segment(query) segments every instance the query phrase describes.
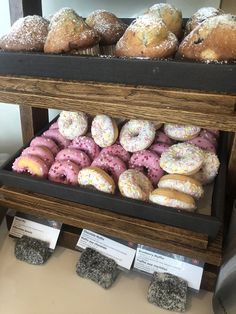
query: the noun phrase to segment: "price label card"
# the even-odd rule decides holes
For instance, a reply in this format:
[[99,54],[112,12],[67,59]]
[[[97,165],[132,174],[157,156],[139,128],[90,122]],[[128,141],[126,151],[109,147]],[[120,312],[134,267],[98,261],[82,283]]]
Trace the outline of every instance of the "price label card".
[[188,286],[193,289],[199,291],[203,272],[204,263],[201,262],[195,259],[191,259],[180,255],[174,254],[142,245],[138,245],[134,265],[134,269],[144,272],[148,274],[152,274],[156,271],[157,272],[167,272],[186,280],[188,282]]
[[122,244],[117,241],[111,239],[104,236],[88,230],[84,229],[83,230],[76,246],[78,248],[86,249],[88,247],[92,248],[98,251],[105,256],[109,257],[116,261],[116,262],[121,268],[130,269],[134,259],[136,253],[136,249],[132,248],[127,245]]
[[13,220],[9,234],[14,237],[20,238],[24,235],[33,238],[44,241],[49,243],[49,248],[53,250],[55,249],[56,245],[60,232],[61,224],[54,221],[47,220],[34,217],[30,215],[18,214],[20,215],[15,216]]

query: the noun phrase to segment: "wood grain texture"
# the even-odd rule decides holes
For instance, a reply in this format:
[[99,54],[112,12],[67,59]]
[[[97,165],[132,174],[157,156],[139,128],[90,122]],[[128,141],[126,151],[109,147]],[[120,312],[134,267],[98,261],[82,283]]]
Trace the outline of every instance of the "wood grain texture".
[[0,102],[19,103],[29,106],[34,106],[40,108],[54,108],[67,110],[84,111],[93,115],[100,113],[104,113],[116,117],[147,119],[156,122],[168,122],[197,125],[204,127],[215,128],[228,131],[236,131],[236,114],[234,111],[236,100],[235,96],[201,93],[186,91],[180,91],[137,86],[137,87],[115,84],[106,84],[87,82],[72,82],[56,80],[28,78],[5,77],[1,75],[0,86]]
[[39,216],[63,222],[67,224],[81,228],[85,228],[108,235],[119,237],[126,240],[147,245],[200,260],[218,266],[222,263],[222,235],[221,231],[214,240],[210,241],[207,248],[199,248],[193,247],[193,244],[201,241],[196,234],[188,231],[168,226],[128,217],[92,207],[82,205],[75,203],[35,194],[29,193],[6,187],[2,187],[0,190],[2,197],[0,200],[0,205],[7,207],[13,207],[20,211],[27,212]]

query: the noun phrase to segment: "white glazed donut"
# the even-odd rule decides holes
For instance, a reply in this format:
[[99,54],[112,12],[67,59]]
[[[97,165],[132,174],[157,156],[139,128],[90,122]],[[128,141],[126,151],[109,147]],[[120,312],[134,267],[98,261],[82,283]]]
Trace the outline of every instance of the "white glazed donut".
[[203,196],[204,192],[203,188],[200,182],[188,176],[176,174],[167,174],[161,178],[158,184],[159,189],[160,188],[167,188],[175,190],[181,192],[185,193],[197,199],[201,198]]
[[96,189],[103,192],[113,194],[115,191],[115,184],[112,178],[103,170],[97,167],[88,167],[81,170],[80,171],[78,175],[78,183],[83,186],[92,186]]
[[189,175],[196,173],[201,167],[203,163],[204,159],[204,154],[202,150],[196,146],[191,144],[185,143],[179,143],[174,145],[173,145],[168,149],[162,153],[160,160],[160,167],[168,173],[182,174]]
[[189,211],[193,211],[196,209],[196,205],[194,200],[191,196],[181,192],[165,188],[157,188],[150,194],[149,199],[152,202],[161,205],[175,208],[179,209],[183,209]]
[[152,192],[153,188],[151,182],[144,174],[137,170],[131,169],[125,171],[120,175],[118,183],[119,189],[122,195],[127,197],[129,198],[143,200],[148,200],[149,194]]
[[187,125],[169,124],[165,124],[164,126],[164,130],[165,134],[169,136],[172,139],[179,141],[184,141],[189,140],[197,136],[201,130],[201,128],[195,126]]
[[88,126],[88,118],[86,114],[82,112],[76,112],[62,111],[58,119],[58,124],[59,130],[62,135],[68,139],[73,140],[75,137],[83,135],[87,132]]
[[197,180],[203,184],[209,184],[213,181],[216,176],[217,175],[220,164],[219,160],[216,154],[212,152],[204,151],[204,159],[203,164],[200,170],[195,174],[194,174],[193,178]]
[[101,147],[107,147],[115,143],[116,140],[118,136],[118,128],[116,124],[115,120],[114,120],[108,116],[104,115],[100,114],[102,115],[98,115],[93,119],[91,129],[91,133],[95,143]]
[[125,124],[122,128],[120,134],[120,142],[124,149],[130,152],[134,152],[142,150],[147,148],[151,145],[154,140],[155,136],[155,127],[153,123],[145,120],[131,120]]

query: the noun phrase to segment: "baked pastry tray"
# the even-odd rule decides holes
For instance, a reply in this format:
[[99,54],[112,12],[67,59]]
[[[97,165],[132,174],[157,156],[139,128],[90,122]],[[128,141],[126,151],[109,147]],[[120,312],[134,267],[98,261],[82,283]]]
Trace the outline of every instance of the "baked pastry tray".
[[[218,174],[213,185],[213,189],[211,205],[211,213],[208,215],[197,212],[193,213],[142,201],[130,199],[122,196],[118,191],[113,195],[97,191],[93,189],[67,185],[52,182],[46,179],[35,177],[25,174],[20,174],[12,171],[11,168],[14,161],[21,153],[23,149],[29,145],[29,143],[20,149],[17,153],[4,163],[0,169],[0,184],[12,187],[20,188],[29,191],[79,203],[111,211],[128,216],[165,224],[182,228],[205,234],[212,238],[216,236],[222,224],[224,212],[224,204],[227,166],[227,133],[221,132],[218,149],[218,156],[220,160],[220,166]],[[37,136],[49,128],[48,124]]]
[[153,86],[207,91],[232,94],[236,93],[236,63],[208,63],[198,62],[182,60],[177,58],[162,60],[155,59],[127,58],[120,58],[108,56],[88,56],[66,55],[58,55],[38,53],[8,52],[0,51],[0,75],[28,76],[35,77],[43,77],[68,80],[83,81],[89,81],[135,85]]

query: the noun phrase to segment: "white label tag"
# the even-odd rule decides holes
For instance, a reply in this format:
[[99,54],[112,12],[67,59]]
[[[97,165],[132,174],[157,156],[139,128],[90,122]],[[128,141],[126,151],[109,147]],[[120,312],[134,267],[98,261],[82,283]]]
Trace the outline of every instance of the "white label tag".
[[39,223],[23,218],[16,216],[15,215],[9,234],[11,235],[20,238],[24,235],[40,240],[44,241],[49,243],[49,248],[53,250],[54,250],[60,233],[60,229],[52,227]]
[[120,243],[103,236],[94,232],[84,229],[81,234],[77,244],[76,246],[85,249],[88,247],[92,248],[98,251],[105,256],[109,257],[116,261],[116,262],[119,266],[129,270],[131,267],[136,251],[136,250]]
[[193,289],[198,291],[200,288],[201,280],[203,272],[203,268],[204,264],[194,259],[187,258],[179,255],[170,253],[156,249],[141,245],[138,245],[134,264],[134,268],[152,275],[155,272],[167,272],[186,280],[188,282],[188,286]]

